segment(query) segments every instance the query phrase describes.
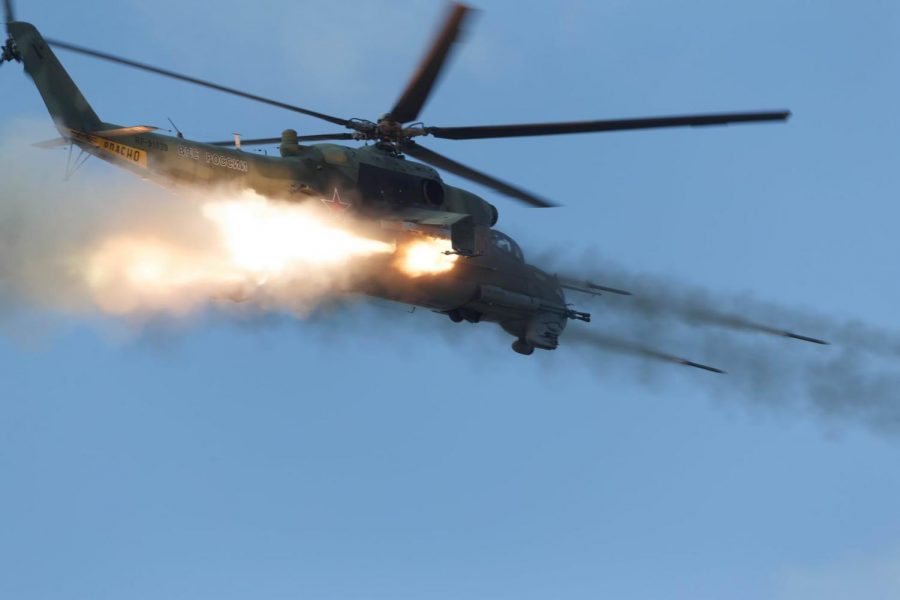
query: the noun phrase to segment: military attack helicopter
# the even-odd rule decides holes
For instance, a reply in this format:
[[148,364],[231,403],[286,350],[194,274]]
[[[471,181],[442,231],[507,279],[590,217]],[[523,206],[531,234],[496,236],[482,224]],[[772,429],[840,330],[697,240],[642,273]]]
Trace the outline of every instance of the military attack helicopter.
[[[166,185],[212,186],[226,184],[249,188],[269,198],[290,201],[322,201],[363,218],[449,237],[453,253],[465,257],[453,272],[444,277],[406,281],[374,277],[364,285],[363,293],[426,307],[446,314],[455,322],[493,321],[517,338],[512,349],[522,354],[532,354],[535,348],[554,349],[568,320],[590,321],[590,314],[572,309],[565,299],[564,289],[595,295],[604,292],[628,294],[623,290],[557,277],[526,263],[518,245],[510,237],[492,228],[500,217],[496,207],[474,193],[443,182],[435,166],[533,207],[551,207],[551,202],[426,148],[417,139],[427,136],[457,140],[533,136],[787,120],[791,113],[787,110],[568,122],[446,127],[426,126],[417,120],[472,9],[462,4],[453,4],[431,46],[393,107],[376,121],[357,118],[344,119],[84,47],[43,37],[33,25],[15,20],[11,0],[4,0],[8,37],[0,62],[21,62],[36,85],[62,137],[38,144],[44,147],[74,146],[87,156],[94,156]],[[288,128],[278,137],[203,143],[160,133],[156,127],[115,125],[101,120],[55,56],[53,47],[124,65],[278,107],[341,126],[349,131],[305,135]],[[279,144],[280,158],[241,151],[244,145]],[[312,143],[342,140],[364,142],[364,146],[350,147],[329,143]],[[706,366],[678,359],[682,364],[715,370]]]

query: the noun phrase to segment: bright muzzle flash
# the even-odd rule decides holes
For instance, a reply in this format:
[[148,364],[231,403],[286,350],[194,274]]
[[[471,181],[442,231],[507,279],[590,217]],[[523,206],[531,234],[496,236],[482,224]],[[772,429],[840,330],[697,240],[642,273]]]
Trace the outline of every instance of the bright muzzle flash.
[[423,237],[411,241],[398,247],[396,265],[399,270],[410,277],[420,277],[426,275],[434,275],[447,272],[452,270],[459,256],[452,253],[452,244],[447,238]]

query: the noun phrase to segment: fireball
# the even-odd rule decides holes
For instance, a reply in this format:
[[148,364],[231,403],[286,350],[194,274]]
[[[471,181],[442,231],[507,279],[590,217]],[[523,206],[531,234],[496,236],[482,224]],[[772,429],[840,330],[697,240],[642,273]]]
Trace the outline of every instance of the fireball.
[[448,238],[424,237],[399,246],[397,253],[396,267],[403,273],[414,278],[426,275],[435,275],[448,272],[453,269],[458,258],[458,254],[453,254],[452,244]]

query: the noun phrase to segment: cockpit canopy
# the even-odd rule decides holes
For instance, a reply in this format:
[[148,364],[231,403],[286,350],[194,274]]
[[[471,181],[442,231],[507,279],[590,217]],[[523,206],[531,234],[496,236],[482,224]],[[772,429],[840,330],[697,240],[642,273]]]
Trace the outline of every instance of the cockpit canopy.
[[520,247],[512,238],[501,232],[496,230],[491,230],[491,245],[498,251],[513,257],[520,262],[524,262],[524,256]]

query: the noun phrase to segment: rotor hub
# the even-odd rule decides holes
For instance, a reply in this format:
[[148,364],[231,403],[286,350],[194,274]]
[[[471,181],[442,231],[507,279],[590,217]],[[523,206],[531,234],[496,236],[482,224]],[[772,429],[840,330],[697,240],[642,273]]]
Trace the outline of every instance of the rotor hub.
[[403,124],[395,120],[389,115],[385,115],[378,120],[375,131],[375,135],[379,140],[396,143],[402,140],[403,134]]

